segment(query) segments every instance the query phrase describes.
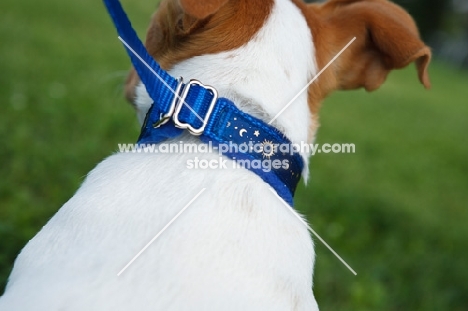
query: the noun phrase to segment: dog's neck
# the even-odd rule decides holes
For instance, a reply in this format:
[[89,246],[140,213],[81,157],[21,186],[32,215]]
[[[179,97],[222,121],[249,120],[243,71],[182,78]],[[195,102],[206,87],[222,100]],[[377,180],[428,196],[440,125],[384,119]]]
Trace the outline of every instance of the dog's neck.
[[[332,91],[365,88],[368,92],[380,88],[391,70],[405,67],[413,61],[417,66],[420,81],[426,88],[430,87],[428,68],[431,57],[430,49],[420,40],[416,26],[408,13],[390,1],[382,0],[363,1],[357,0],[330,0],[324,3],[307,4],[300,0],[268,0],[260,1],[238,0],[211,0],[206,3],[193,0],[163,0],[149,27],[146,44],[149,53],[171,74],[184,77],[186,81],[193,78],[217,88],[221,96],[231,99],[243,110],[268,122],[289,103],[317,72],[319,67],[324,73],[286,109],[273,124],[295,143],[313,142],[318,126],[319,103]],[[140,80],[133,69],[126,82],[126,96],[136,106],[141,123],[152,102],[142,86],[136,87]],[[348,47],[327,70],[328,64],[344,46]],[[349,45],[353,36],[357,39]],[[307,154],[303,155],[307,163]]]
[[[239,48],[230,51],[193,57],[176,64],[169,72],[175,77],[182,76],[184,80],[197,79],[208,85],[216,87],[221,97],[228,98],[244,111],[269,122],[290,102],[289,107],[274,121],[273,125],[283,132],[294,143],[307,142],[311,119],[307,101],[307,91],[303,92],[294,102],[290,103],[293,98],[305,87],[309,80],[317,71],[314,59],[314,48],[310,30],[300,10],[290,0],[277,0],[266,22],[248,43]],[[136,94],[137,98],[136,103],[140,112],[139,118],[143,121],[144,115],[151,104],[151,100],[142,86],[138,86]],[[304,160],[308,158],[308,154],[303,154]]]

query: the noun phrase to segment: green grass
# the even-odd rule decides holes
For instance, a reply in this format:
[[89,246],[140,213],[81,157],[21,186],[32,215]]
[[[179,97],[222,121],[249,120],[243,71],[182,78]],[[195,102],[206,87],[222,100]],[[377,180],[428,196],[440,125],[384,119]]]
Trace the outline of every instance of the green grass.
[[321,245],[317,242],[316,293],[325,310],[468,310],[468,276],[468,161],[468,95],[468,76],[435,62],[431,68],[433,90],[425,91],[418,84],[414,68],[393,73],[384,87],[375,93],[355,92],[337,93],[325,102],[321,114],[321,127],[317,142],[351,142],[356,144],[356,155],[318,155],[311,159],[311,181],[307,188],[301,188],[297,198],[297,207],[306,214],[316,230],[357,270],[358,276],[354,277]]
[[[355,278],[318,240],[316,244],[317,259],[315,280],[315,292],[322,310],[468,310],[468,278],[468,75],[436,62],[430,67],[434,90],[426,91],[418,84],[414,68],[393,73],[386,84],[377,92],[369,94],[362,91],[338,93],[325,101],[321,114],[321,126],[318,143],[355,142],[357,151],[354,155],[318,155],[312,158],[310,183],[307,187],[301,186],[296,197],[297,208],[306,215],[314,227],[349,263],[359,273]],[[101,2],[88,0],[69,2],[55,0],[33,1],[2,0],[0,4],[0,139],[0,288],[3,288],[17,253],[76,190],[87,173],[102,159],[116,150],[117,143],[134,142],[139,130],[132,108],[123,101],[122,86],[129,63]],[[125,2],[139,32],[143,34],[155,5],[149,1],[130,1]]]

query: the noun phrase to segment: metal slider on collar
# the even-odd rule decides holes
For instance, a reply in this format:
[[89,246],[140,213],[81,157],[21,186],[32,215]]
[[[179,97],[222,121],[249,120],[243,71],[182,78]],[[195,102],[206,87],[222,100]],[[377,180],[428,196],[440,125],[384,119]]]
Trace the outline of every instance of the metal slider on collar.
[[[198,80],[194,79],[190,80],[187,84],[184,85],[182,77],[179,77],[177,87],[175,91],[175,95],[167,113],[163,115],[162,114],[160,120],[152,127],[157,128],[167,123],[172,118],[176,127],[183,129],[187,129],[192,135],[199,136],[204,132],[207,123],[212,113],[218,98],[218,91],[213,87],[205,85]],[[193,85],[198,85],[211,92],[212,94],[212,99],[204,117],[200,117],[199,112],[193,110],[193,109],[186,101],[188,95]],[[183,106],[184,105],[202,121],[202,125],[199,127],[194,127],[192,124],[184,122],[179,119],[179,114]]]

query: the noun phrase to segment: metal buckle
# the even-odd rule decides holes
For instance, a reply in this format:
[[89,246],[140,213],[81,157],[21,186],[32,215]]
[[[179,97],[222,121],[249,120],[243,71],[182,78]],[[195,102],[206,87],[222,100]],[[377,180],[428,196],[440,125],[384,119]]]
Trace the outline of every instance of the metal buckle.
[[[213,111],[215,105],[218,98],[218,93],[216,89],[210,86],[206,86],[199,81],[194,79],[192,79],[186,84],[180,97],[176,96],[172,105],[171,106],[171,111],[174,111],[172,116],[176,127],[183,129],[187,129],[190,133],[197,136],[201,135],[204,131],[207,123]],[[187,123],[182,122],[177,118],[182,108],[185,104],[185,100],[189,92],[192,85],[198,85],[212,92],[213,94],[213,98],[211,102],[207,112],[203,120],[203,124],[200,128],[195,128],[191,125]],[[183,84],[181,82],[178,87],[176,94],[179,94],[180,88],[179,86]],[[187,103],[188,108],[192,110],[188,105]]]

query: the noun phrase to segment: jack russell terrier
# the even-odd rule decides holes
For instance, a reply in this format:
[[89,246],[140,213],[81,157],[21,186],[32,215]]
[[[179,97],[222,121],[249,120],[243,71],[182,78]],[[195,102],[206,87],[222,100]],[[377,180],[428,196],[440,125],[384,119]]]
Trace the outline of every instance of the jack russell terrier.
[[[179,310],[319,310],[312,291],[313,270],[315,258],[313,242],[308,230],[270,189],[276,184],[287,185],[289,176],[267,175],[227,164],[227,169],[209,170],[188,170],[186,165],[195,155],[186,153],[120,153],[110,156],[91,171],[78,191],[25,247],[17,258],[4,295],[0,299],[0,311]],[[222,120],[227,110],[270,133],[268,135],[297,144],[313,141],[318,127],[318,114],[321,101],[333,91],[361,88],[372,91],[380,87],[391,70],[402,68],[415,61],[420,81],[427,88],[431,87],[427,71],[431,58],[430,49],[421,41],[414,21],[403,9],[386,0],[333,0],[320,4],[306,4],[298,0],[162,0],[151,22],[146,39],[147,52],[172,76],[198,80],[215,87],[225,107],[212,115],[205,131],[215,132],[212,128],[216,122],[230,125],[230,121]],[[161,126],[149,124],[145,117],[154,101],[136,71],[132,69],[126,84],[126,96],[134,105],[144,130]],[[357,39],[270,125],[266,125],[315,76],[322,70],[353,37]],[[189,128],[168,141],[207,144]],[[307,180],[308,153],[303,152],[292,159],[299,159],[302,177]],[[120,275],[116,274],[146,245],[145,252]],[[176,129],[170,115],[161,128]],[[215,151],[199,156],[208,160],[219,159]],[[166,230],[148,247],[148,241],[166,225]],[[296,178],[289,189],[283,198],[294,192]],[[229,164],[236,160],[232,154],[225,157]],[[181,216],[167,227],[177,214]],[[275,191],[281,195],[281,186]]]

